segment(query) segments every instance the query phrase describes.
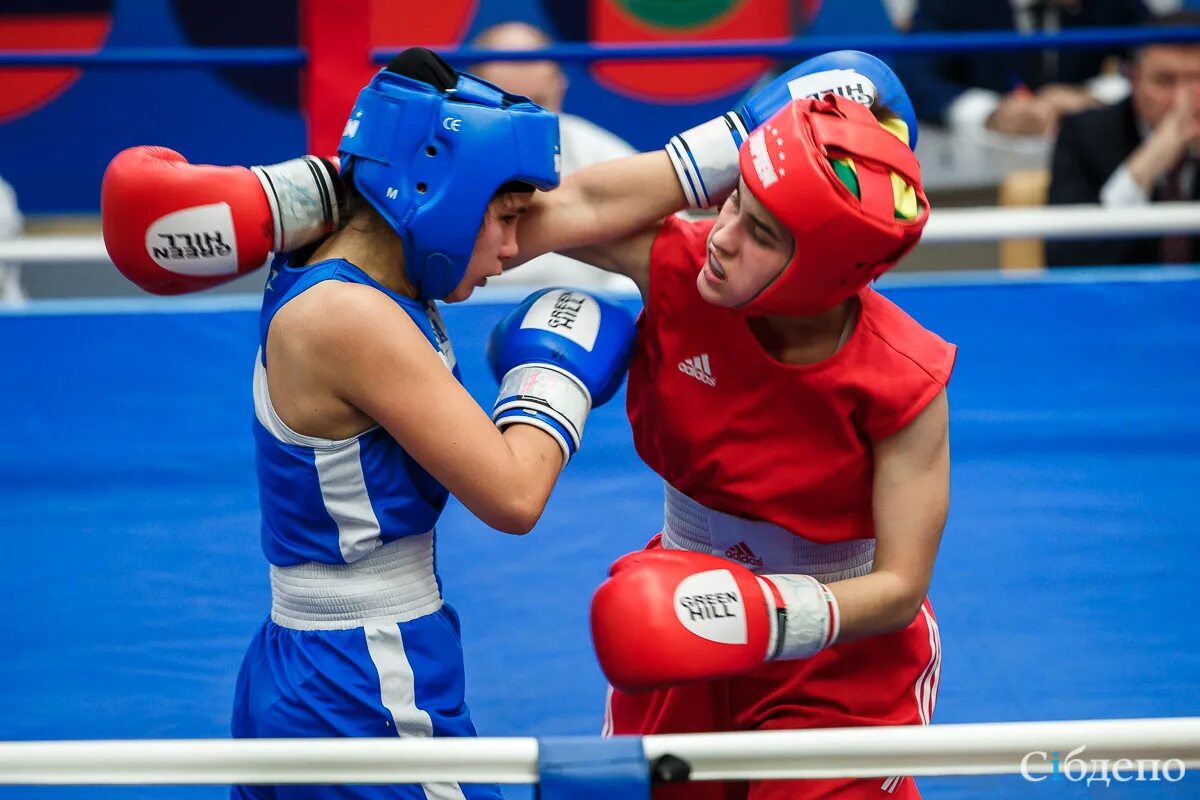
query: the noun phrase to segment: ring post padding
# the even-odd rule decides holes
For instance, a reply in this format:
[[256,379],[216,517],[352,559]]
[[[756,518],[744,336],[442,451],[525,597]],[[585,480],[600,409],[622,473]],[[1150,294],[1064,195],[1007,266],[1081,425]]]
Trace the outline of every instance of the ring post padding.
[[650,775],[641,737],[631,736],[619,736],[610,738],[580,737],[538,738],[538,760],[539,780],[537,794],[538,800],[610,800],[615,797],[624,800],[650,800]]
[[371,60],[370,1],[366,0],[343,0],[333,3],[322,0],[303,0],[298,8],[301,35],[308,54],[308,63],[302,80],[302,100],[308,124],[307,152],[325,157],[336,155],[342,131],[359,91],[377,71]]

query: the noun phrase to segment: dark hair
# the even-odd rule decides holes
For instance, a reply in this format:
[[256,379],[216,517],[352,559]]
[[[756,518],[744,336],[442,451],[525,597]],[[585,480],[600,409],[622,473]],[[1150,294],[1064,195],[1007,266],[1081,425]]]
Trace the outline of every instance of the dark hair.
[[442,57],[432,51],[422,47],[413,47],[405,50],[391,60],[386,69],[388,71],[427,83],[442,92],[446,92],[454,88],[458,81],[458,73]]
[[893,119],[900,119],[900,116],[887,105],[876,99],[869,108],[872,114],[878,122],[884,122]]
[[[1184,9],[1155,17],[1142,26],[1151,29],[1169,29],[1200,26],[1200,12],[1189,9]],[[1146,48],[1156,46],[1179,46],[1183,47],[1200,46],[1200,40],[1194,40],[1169,43],[1148,42],[1137,47],[1132,51],[1132,61],[1139,61]]]
[[536,191],[536,187],[528,183],[520,181],[510,181],[501,185],[496,191],[494,197],[509,193],[528,193]]

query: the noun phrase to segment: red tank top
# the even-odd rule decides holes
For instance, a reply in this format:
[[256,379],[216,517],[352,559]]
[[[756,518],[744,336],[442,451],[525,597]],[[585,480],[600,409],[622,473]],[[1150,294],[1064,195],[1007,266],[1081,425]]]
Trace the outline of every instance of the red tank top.
[[705,506],[742,517],[771,522],[807,539],[824,542],[873,537],[872,496],[873,462],[871,442],[900,431],[947,385],[957,350],[868,286],[858,293],[862,306],[854,332],[836,354],[812,365],[790,366],[774,360],[762,350],[741,313],[709,304],[701,298],[695,284],[713,222],[692,223],[673,217],[665,221],[652,246],[648,295],[629,375],[627,406],[636,448],[645,462],[670,484]]

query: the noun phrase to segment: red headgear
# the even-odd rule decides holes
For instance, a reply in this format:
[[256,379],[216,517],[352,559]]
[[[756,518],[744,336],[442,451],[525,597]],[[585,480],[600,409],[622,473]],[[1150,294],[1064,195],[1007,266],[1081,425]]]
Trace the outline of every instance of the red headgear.
[[[740,171],[748,189],[795,238],[795,253],[778,276],[742,310],[809,317],[829,310],[887,271],[917,243],[928,217],[928,204],[922,188],[918,161],[907,145],[880,125],[866,106],[831,94],[821,99],[795,99],[749,135],[740,150]],[[891,173],[896,173],[914,189],[918,205],[917,218],[910,220],[896,218]],[[859,185],[859,197],[835,174],[830,160],[848,158],[854,163]]]

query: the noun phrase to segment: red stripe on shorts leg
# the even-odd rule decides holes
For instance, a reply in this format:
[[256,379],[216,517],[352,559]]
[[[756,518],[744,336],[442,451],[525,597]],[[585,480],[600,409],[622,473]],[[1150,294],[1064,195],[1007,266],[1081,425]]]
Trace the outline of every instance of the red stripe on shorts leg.
[[826,638],[822,648],[831,646],[835,641],[840,631],[840,610],[836,598],[828,587],[823,584],[821,586],[826,599],[828,612],[828,621]]

